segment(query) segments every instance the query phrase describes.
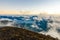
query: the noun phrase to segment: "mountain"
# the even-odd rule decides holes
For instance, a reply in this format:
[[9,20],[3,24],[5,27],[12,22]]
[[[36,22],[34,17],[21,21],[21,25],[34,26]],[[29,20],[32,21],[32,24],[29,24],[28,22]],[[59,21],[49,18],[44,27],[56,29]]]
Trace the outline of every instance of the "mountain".
[[48,35],[39,34],[31,31],[29,31],[25,29],[15,27],[11,27],[7,26],[8,27],[4,27],[0,28],[0,40],[59,40],[56,38],[54,38]]
[[49,28],[47,26],[48,21],[47,20],[43,18],[42,20],[38,20],[38,16],[34,16],[36,15],[32,16],[0,16],[0,27],[9,26],[14,26],[15,27],[27,29],[35,32],[46,31],[48,31]]
[[20,28],[21,28],[32,31],[38,33],[44,34],[45,35],[49,35],[55,38],[59,38],[60,40],[60,16],[53,16],[49,15],[51,16],[47,15],[18,15],[20,16],[14,15],[16,16],[12,15],[0,15],[0,29],[1,27],[10,26]]

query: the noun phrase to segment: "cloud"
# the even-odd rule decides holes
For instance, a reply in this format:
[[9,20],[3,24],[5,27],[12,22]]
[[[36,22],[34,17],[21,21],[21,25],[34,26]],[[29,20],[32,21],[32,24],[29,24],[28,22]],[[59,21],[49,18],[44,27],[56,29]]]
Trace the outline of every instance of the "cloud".
[[39,15],[40,13],[45,14],[47,14],[47,12],[43,12],[37,11],[32,11],[28,10],[30,11],[24,10],[25,11],[13,10],[0,10],[0,16],[1,14],[4,15],[11,15],[9,14],[14,15]]
[[16,11],[6,10],[2,10],[1,12],[0,10],[0,14],[18,14],[20,12]]

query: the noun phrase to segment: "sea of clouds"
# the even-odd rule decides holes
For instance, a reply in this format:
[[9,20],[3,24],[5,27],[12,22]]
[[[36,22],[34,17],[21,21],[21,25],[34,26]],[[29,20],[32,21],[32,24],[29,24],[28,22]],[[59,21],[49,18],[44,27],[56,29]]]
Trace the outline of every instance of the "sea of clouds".
[[[42,33],[43,34],[52,36],[52,37],[60,39],[60,16],[44,16],[40,15],[42,16],[38,16],[38,18],[34,18],[38,20],[38,21],[42,20],[42,18],[47,20],[48,21],[47,27],[51,28],[47,31],[44,31],[44,30],[37,33]],[[11,20],[13,19],[5,18],[0,18],[0,27],[9,26],[10,26],[14,27],[12,26],[21,28],[19,24],[16,23],[18,22],[17,19]],[[32,24],[34,25],[30,25],[33,27],[24,27],[22,28],[29,29],[30,30],[36,32],[33,30],[38,29],[42,29],[40,28],[34,23]],[[26,17],[31,17],[29,16],[23,16]],[[52,21],[52,23],[48,22],[50,21]],[[13,17],[15,16],[10,16]],[[19,17],[18,15],[17,17]],[[29,20],[28,18],[27,20]],[[6,20],[7,20],[7,21],[6,22]],[[27,21],[26,20],[26,22],[27,22]],[[32,29],[30,29],[30,28],[31,28]]]

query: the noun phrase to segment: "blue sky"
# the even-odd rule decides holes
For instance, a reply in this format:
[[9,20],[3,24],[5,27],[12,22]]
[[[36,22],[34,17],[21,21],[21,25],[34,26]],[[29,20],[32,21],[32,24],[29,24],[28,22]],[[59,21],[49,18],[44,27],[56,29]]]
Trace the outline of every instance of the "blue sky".
[[[15,9],[19,9],[19,10],[21,9],[24,10],[24,9],[38,9],[42,7],[50,6],[48,4],[50,4],[52,1],[48,1],[48,0],[0,0],[0,7],[1,9],[5,9],[5,10],[8,9],[8,10],[11,9],[11,10],[13,9],[14,11]],[[1,8],[2,7],[2,8]]]
[[52,12],[56,12],[57,11],[58,12],[60,8],[60,0],[0,0],[0,10],[32,10],[43,11]]
[[[0,7],[1,9],[5,9],[5,10],[8,9],[8,10],[11,9],[11,10],[15,10],[18,9],[21,10],[21,9],[24,10],[24,9],[34,9],[34,8],[37,8],[43,5],[41,5],[45,3],[44,0],[0,0]],[[2,7],[2,8],[1,7]]]

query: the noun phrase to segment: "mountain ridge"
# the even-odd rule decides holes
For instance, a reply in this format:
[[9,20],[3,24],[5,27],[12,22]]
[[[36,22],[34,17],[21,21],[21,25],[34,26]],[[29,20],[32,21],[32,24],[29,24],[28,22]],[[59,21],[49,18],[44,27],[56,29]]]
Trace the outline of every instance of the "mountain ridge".
[[6,26],[8,27],[1,27],[0,30],[0,39],[3,40],[59,40],[56,38],[54,38],[48,35],[39,34],[25,29],[14,27],[10,27]]

